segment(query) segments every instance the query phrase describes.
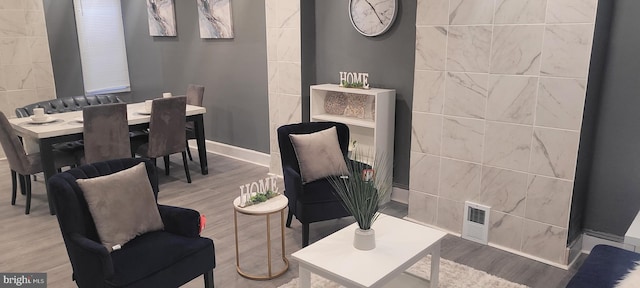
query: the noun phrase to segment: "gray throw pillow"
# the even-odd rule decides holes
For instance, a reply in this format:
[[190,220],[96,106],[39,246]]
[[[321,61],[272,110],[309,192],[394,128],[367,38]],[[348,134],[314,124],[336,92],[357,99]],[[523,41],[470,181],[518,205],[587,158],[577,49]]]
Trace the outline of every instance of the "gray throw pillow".
[[299,164],[302,181],[306,183],[330,176],[348,175],[348,172],[344,158],[340,148],[336,128],[332,127],[324,130],[309,134],[290,134],[289,136],[292,142]]
[[102,244],[111,252],[116,245],[123,245],[134,238],[147,232],[164,229],[152,188],[148,178],[144,162],[133,167],[110,175],[86,179],[78,179],[77,183],[82,190]]

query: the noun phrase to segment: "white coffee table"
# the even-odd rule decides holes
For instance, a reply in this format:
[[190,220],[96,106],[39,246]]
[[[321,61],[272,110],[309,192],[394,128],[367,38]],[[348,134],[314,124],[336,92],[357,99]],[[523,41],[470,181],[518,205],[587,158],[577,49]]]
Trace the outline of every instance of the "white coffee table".
[[430,287],[437,287],[439,270],[441,240],[446,234],[445,232],[382,214],[373,225],[376,236],[376,248],[369,251],[356,250],[353,246],[354,231],[357,227],[357,222],[342,229],[290,255],[299,262],[299,287],[310,288],[310,272],[348,287],[386,287],[410,287],[408,283],[416,282],[416,276],[408,276],[402,273],[426,255],[431,254],[431,276]]

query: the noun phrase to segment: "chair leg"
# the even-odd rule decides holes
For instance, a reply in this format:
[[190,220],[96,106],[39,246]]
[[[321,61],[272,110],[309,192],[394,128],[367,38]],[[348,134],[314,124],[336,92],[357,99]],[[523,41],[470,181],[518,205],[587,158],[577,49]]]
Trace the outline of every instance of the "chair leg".
[[303,242],[302,247],[305,247],[309,245],[309,223],[303,223],[302,226],[302,232]]
[[190,149],[187,145],[186,150],[186,151],[191,162],[192,160],[193,162],[193,158],[192,155],[190,151]]
[[208,271],[204,274],[204,276],[205,288],[214,288],[214,275],[212,270]]
[[289,208],[286,224],[286,227],[290,228],[291,226],[292,219],[293,215],[293,213],[292,209]]
[[19,183],[21,192],[22,195],[26,195],[25,177],[25,176],[18,174]]
[[188,144],[188,140],[185,142],[187,142],[185,146],[186,147],[186,151],[191,162],[192,161],[193,161],[192,155],[190,151],[189,145]]
[[158,174],[157,167],[157,158],[150,158],[152,161],[154,165],[154,167],[156,174],[156,178]]
[[11,170],[12,189],[12,192],[11,205],[15,205],[17,190],[17,181],[16,176],[17,178],[17,173],[13,170]]
[[30,175],[24,175],[26,191],[26,199],[25,214],[29,215],[28,214],[30,213],[31,199],[32,194],[31,187],[31,179]]
[[169,155],[167,155],[163,157],[164,161],[165,171],[165,175],[170,175],[169,161],[170,161]]
[[184,151],[180,154],[182,154],[183,163],[185,172],[187,178],[187,182],[190,183],[192,183],[189,169],[187,160],[186,158],[187,156],[185,151]]

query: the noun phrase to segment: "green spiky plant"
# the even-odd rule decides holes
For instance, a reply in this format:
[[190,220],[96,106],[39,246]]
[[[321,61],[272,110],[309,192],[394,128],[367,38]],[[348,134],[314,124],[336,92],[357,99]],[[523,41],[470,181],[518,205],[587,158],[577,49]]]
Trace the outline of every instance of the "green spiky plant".
[[[385,200],[390,191],[391,175],[387,172],[390,168],[389,159],[384,155],[376,155],[375,159],[370,151],[365,157],[358,151],[354,151],[354,160],[345,159],[346,164],[349,175],[343,176],[330,176],[328,179],[338,197],[341,199],[345,209],[353,215],[360,229],[365,230],[369,230],[379,215],[378,211],[380,202]],[[374,175],[371,180],[364,179],[362,171],[365,169],[373,169]],[[372,167],[358,160],[361,159],[374,159]]]

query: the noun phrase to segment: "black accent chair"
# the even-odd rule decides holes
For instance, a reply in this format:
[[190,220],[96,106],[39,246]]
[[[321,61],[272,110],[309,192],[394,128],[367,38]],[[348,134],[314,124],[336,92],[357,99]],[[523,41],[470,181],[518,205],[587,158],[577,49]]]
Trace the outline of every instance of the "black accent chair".
[[303,183],[300,174],[299,162],[288,134],[309,134],[330,128],[335,126],[337,130],[339,144],[345,158],[347,157],[349,138],[349,129],[344,123],[330,122],[311,122],[307,123],[290,124],[282,126],[277,129],[280,152],[285,185],[285,194],[289,200],[286,227],[290,227],[293,215],[302,223],[302,244],[305,248],[309,243],[309,224],[315,222],[345,217],[351,215],[344,207],[342,202],[336,194],[328,179],[321,179],[307,183]]
[[157,177],[153,163],[147,159],[137,158],[127,158],[95,163],[78,167],[53,176],[49,181],[57,214],[56,214],[73,270],[73,278],[80,288],[113,287],[178,287],[204,274],[205,288],[213,287],[213,270],[215,266],[215,253],[213,240],[199,236],[199,222],[200,214],[194,210],[170,206],[158,205],[165,230],[146,233],[131,240],[119,250],[110,253],[100,242],[95,225],[80,187],[76,184],[76,179],[86,179],[111,174],[134,166],[141,162],[145,162],[146,170],[157,200],[158,186]]

